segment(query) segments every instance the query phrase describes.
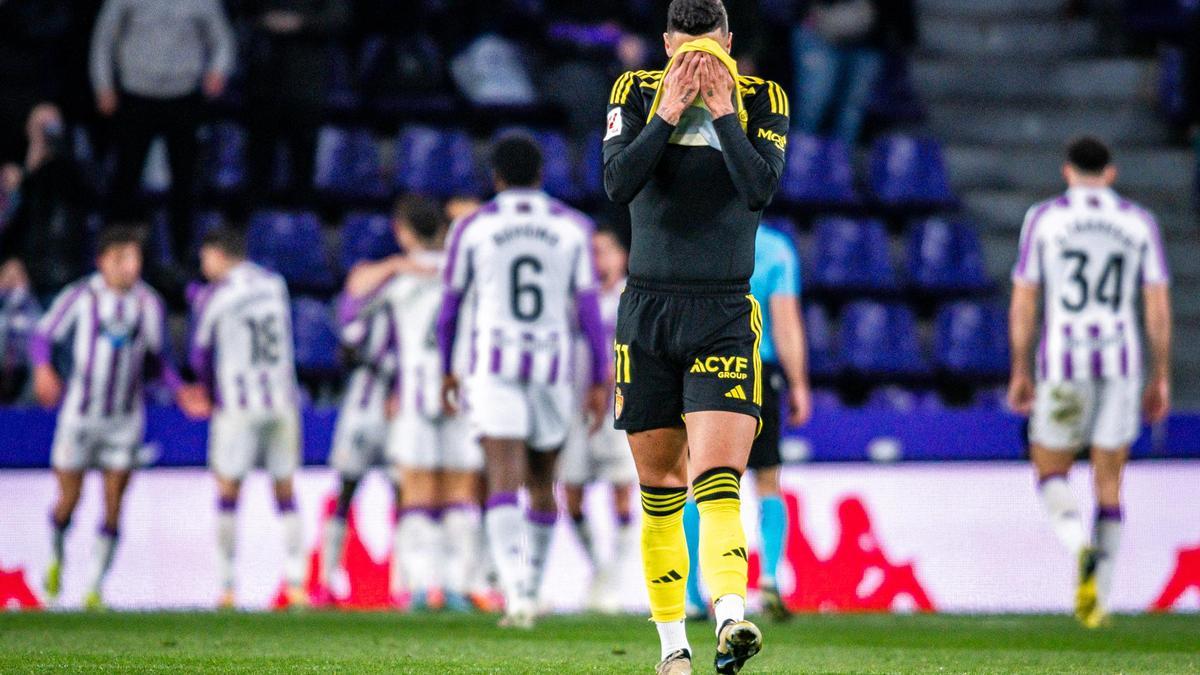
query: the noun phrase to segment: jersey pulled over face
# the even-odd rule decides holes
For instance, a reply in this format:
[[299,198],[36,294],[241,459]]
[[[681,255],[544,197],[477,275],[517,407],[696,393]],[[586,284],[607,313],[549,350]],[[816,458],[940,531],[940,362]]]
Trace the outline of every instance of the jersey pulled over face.
[[217,284],[198,301],[193,350],[207,351],[211,362],[214,398],[222,408],[249,411],[279,411],[294,407],[298,402],[289,296],[284,279],[248,261],[233,268],[225,280]]
[[1158,224],[1151,214],[1108,188],[1073,188],[1061,196],[1034,206],[1028,213],[1022,230],[1019,257],[1014,272],[1014,282],[1042,285],[1044,324],[1037,360],[1039,379],[1052,381],[1093,380],[1108,378],[1141,378],[1143,363],[1136,312],[1138,290],[1144,285],[1169,283],[1167,263]]
[[543,384],[566,382],[571,340],[571,317],[575,295],[595,289],[595,277],[590,248],[591,224],[584,216],[537,190],[513,189],[504,191],[471,216],[457,223],[450,237],[445,279],[448,290],[461,294],[472,288],[474,307],[468,369],[471,374],[490,374],[507,380]]
[[663,71],[628,72],[616,81],[610,96],[603,150],[606,189],[613,201],[629,204],[632,226],[629,272],[633,278],[672,283],[745,283],[751,276],[754,265],[755,232],[763,209],[771,202],[783,170],[789,124],[787,96],[777,84],[754,77],[738,77],[736,85],[745,107],[745,126],[735,113],[714,120],[705,107],[693,104],[674,127],[650,112],[664,76]]

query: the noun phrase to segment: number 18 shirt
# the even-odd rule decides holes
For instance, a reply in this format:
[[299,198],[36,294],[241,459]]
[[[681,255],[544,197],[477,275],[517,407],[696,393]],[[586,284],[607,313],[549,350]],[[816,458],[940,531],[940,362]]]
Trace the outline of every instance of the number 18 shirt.
[[1096,380],[1111,378],[1141,379],[1143,361],[1136,312],[1138,292],[1142,286],[1169,283],[1168,267],[1158,224],[1150,213],[1108,188],[1072,188],[1061,196],[1035,205],[1027,214],[1021,235],[1019,256],[1013,274],[1014,282],[1043,286],[1043,329],[1037,358],[1038,378],[1044,381]]

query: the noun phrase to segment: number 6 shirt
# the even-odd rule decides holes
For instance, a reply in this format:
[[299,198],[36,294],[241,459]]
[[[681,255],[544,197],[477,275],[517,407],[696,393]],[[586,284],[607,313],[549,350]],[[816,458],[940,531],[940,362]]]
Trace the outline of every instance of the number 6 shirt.
[[1014,282],[1043,286],[1043,329],[1037,357],[1038,379],[1046,381],[1097,380],[1109,378],[1141,378],[1143,361],[1136,313],[1137,293],[1142,286],[1169,283],[1168,267],[1158,224],[1150,213],[1108,188],[1072,188],[1061,196],[1033,206],[1027,214],[1021,235],[1019,256],[1013,274]]
[[444,278],[445,293],[438,323],[438,335],[443,373],[450,373],[460,304],[468,288],[475,288],[475,313],[468,362],[469,374],[493,376],[508,381],[535,384],[568,383],[574,320],[588,340],[591,356],[588,372],[593,383],[606,382],[608,347],[599,314],[595,274],[590,251],[591,222],[586,217],[540,191],[531,189],[509,189],[455,225],[450,235]]

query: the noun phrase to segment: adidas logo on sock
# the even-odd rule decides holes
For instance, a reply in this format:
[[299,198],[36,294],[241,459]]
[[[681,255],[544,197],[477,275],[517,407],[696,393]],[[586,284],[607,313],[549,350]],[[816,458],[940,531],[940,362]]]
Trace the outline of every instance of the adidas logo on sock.
[[738,547],[723,554],[723,557],[728,557],[732,556],[741,558],[744,560],[748,560],[747,551],[742,547]]
[[658,584],[669,583],[683,579],[680,574],[675,570],[673,568],[669,573],[651,581],[652,584]]
[[731,398],[741,400],[747,400],[745,392],[742,385],[737,385],[726,393],[724,397]]

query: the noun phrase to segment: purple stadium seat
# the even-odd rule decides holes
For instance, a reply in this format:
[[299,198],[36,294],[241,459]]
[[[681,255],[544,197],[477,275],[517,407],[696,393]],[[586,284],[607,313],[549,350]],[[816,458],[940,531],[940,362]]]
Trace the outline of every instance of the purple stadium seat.
[[583,155],[578,172],[581,188],[585,195],[592,198],[605,198],[605,191],[603,180],[603,160],[602,137],[598,132],[589,136],[585,142]]
[[808,349],[810,374],[817,377],[831,377],[836,375],[842,370],[842,365],[835,341],[835,336],[828,313],[822,305],[811,304],[803,310]]
[[831,390],[822,388],[817,388],[812,390],[812,404],[815,411],[840,409],[845,407],[837,393]]
[[819,289],[844,292],[850,291],[867,292],[891,291],[897,288],[896,276],[890,257],[887,236],[882,224],[875,220],[858,221],[841,217],[822,217],[815,222],[814,260],[810,277],[812,286]]
[[1159,83],[1159,105],[1166,117],[1176,124],[1186,123],[1188,108],[1187,97],[1185,91],[1185,72],[1184,55],[1181,49],[1168,45],[1160,47],[1159,64],[1160,68]]
[[204,188],[221,195],[237,193],[244,189],[247,181],[246,152],[247,139],[245,130],[236,124],[225,122],[208,126],[202,147],[202,174]]
[[247,236],[248,256],[256,262],[276,271],[282,275],[291,287],[301,290],[319,293],[333,291],[336,281],[327,256],[320,222],[315,214],[309,212],[293,213],[274,211],[256,212],[251,218]]
[[462,194],[478,194],[482,192],[483,183],[479,173],[470,136],[463,130],[442,130],[424,126],[408,126],[401,131],[396,147],[396,187],[404,192],[417,193],[444,198]]
[[907,306],[860,301],[849,305],[844,309],[841,322],[840,341],[843,358],[849,370],[863,376],[895,377],[927,375],[929,370],[919,346],[914,315]]
[[918,289],[929,292],[942,293],[981,291],[991,287],[985,269],[982,247],[975,230],[964,224],[935,217],[916,222],[910,228],[908,239],[908,262],[910,281]]
[[874,197],[883,206],[894,209],[923,209],[955,206],[956,200],[950,188],[941,147],[936,141],[901,135],[892,135],[875,140],[869,162],[869,182]]
[[1007,409],[1007,389],[1004,387],[990,387],[978,390],[973,398],[971,407],[975,409],[986,410],[1003,410]]
[[315,171],[315,187],[330,197],[343,200],[378,200],[388,196],[377,145],[371,132],[365,129],[347,130],[331,127],[321,129],[317,152]]
[[351,113],[357,110],[362,103],[356,87],[356,75],[352,59],[346,48],[339,45],[331,46],[329,53],[328,72],[329,81],[327,93],[325,99],[327,109],[332,112],[344,114]]
[[1005,376],[1009,367],[1009,354],[1006,316],[1004,310],[994,304],[957,302],[945,306],[938,312],[935,329],[935,362],[939,368],[953,375],[974,378],[993,378]]
[[842,140],[822,138],[795,132],[790,134],[784,172],[781,179],[780,196],[784,201],[795,204],[829,207],[844,207],[856,205],[860,200],[855,190],[850,148]]
[[400,252],[392,231],[390,218],[386,214],[358,212],[349,214],[344,219],[341,230],[341,247],[340,262],[343,271],[348,271],[358,262],[366,260],[377,260]]
[[295,360],[297,368],[302,375],[328,375],[338,372],[338,340],[334,325],[333,308],[328,304],[314,298],[300,297],[293,300],[292,307],[293,332],[295,344]]

